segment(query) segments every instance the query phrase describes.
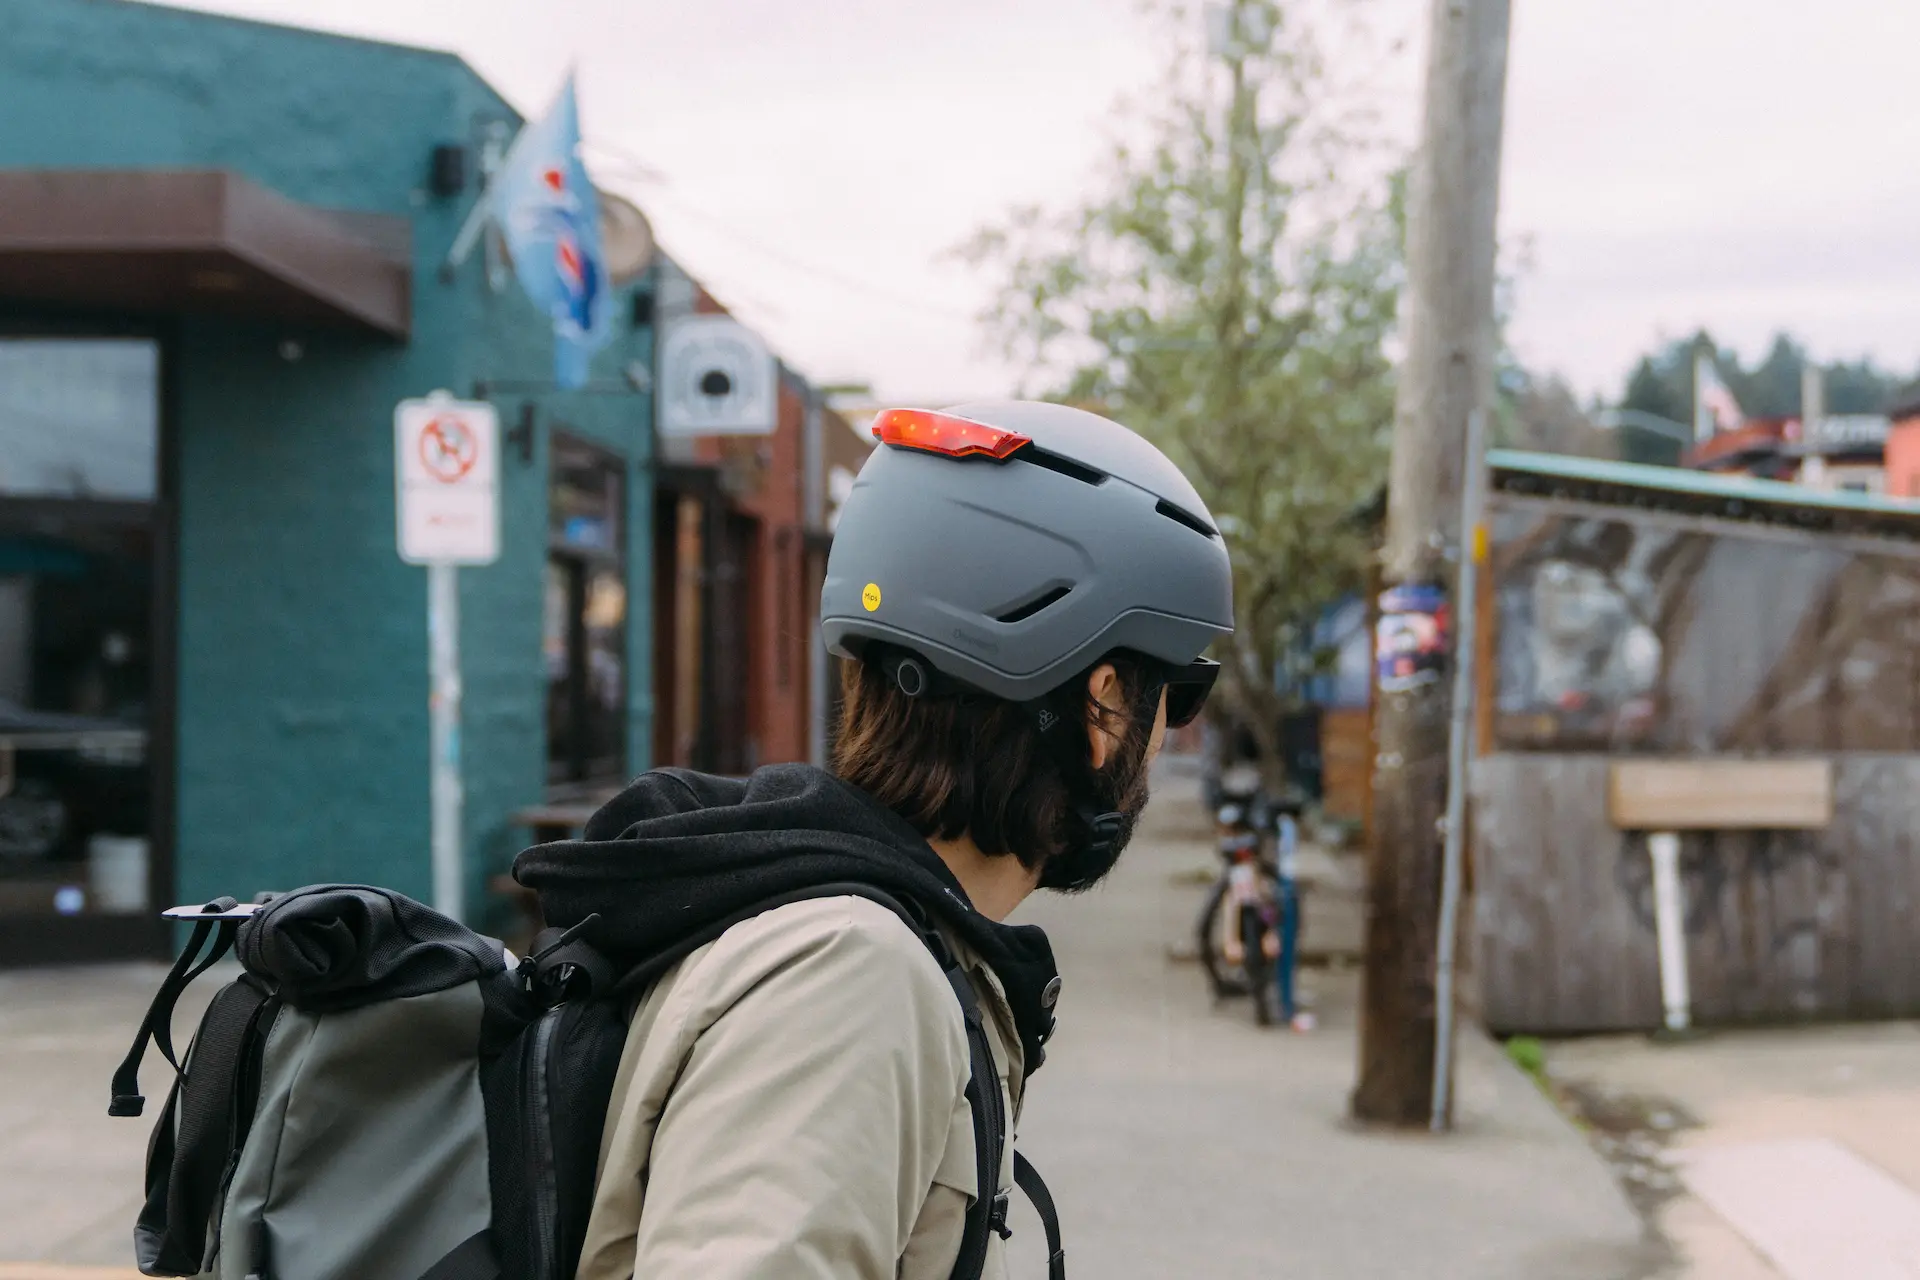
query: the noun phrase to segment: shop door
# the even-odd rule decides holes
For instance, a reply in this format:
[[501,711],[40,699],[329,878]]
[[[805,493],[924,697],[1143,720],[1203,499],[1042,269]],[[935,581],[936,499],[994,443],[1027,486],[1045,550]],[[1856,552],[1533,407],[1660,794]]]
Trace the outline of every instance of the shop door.
[[547,678],[548,780],[561,791],[626,781],[627,598],[624,521],[624,466],[618,458],[569,438],[556,435],[553,446],[544,638]]
[[0,337],[0,962],[107,957],[151,952],[165,941],[155,913],[171,893],[169,797],[162,792],[168,770],[154,766],[169,744],[170,608],[160,598],[170,540],[160,481],[159,347],[152,340]]
[[759,763],[752,728],[753,690],[756,668],[753,591],[759,522],[730,510],[718,499],[709,502],[708,584],[709,590],[707,659],[703,672],[705,749],[701,767],[717,773],[740,776],[751,772]]
[[679,561],[680,499],[675,490],[658,485],[653,492],[652,569],[652,673],[654,714],[651,764],[656,767],[686,763],[679,746],[681,720],[675,675],[683,661],[698,654],[683,655],[678,642]]

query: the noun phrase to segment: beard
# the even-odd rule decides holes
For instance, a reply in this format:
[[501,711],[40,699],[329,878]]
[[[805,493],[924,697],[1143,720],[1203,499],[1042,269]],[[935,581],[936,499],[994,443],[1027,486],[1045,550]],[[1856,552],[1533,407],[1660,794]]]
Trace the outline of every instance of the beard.
[[[1112,871],[1136,829],[1140,817],[1151,795],[1143,741],[1139,749],[1121,753],[1096,775],[1102,811],[1119,814],[1118,828],[1110,841],[1097,845],[1085,830],[1076,830],[1075,838],[1043,863],[1037,887],[1064,893],[1081,893],[1095,886]],[[1083,825],[1075,818],[1076,829]]]

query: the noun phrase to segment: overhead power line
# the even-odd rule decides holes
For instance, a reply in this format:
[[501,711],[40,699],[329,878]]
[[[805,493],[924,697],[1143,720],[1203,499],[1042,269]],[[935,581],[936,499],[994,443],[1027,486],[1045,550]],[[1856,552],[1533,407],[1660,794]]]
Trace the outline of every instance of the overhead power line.
[[973,322],[976,318],[972,313],[906,295],[834,268],[808,261],[771,245],[718,216],[691,203],[670,190],[671,182],[661,171],[618,146],[596,139],[587,144],[631,167],[623,175],[651,186],[649,195],[697,223],[748,250],[792,270],[913,312]]

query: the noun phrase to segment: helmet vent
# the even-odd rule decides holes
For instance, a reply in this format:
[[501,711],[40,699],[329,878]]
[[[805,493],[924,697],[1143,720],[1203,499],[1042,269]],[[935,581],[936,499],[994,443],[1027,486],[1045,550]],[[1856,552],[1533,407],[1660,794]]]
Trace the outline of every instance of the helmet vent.
[[1109,477],[1104,473],[1063,456],[1042,449],[1029,443],[1011,455],[1015,459],[1058,473],[1085,484],[1096,486],[1105,482]]
[[1217,531],[1201,519],[1165,500],[1160,500],[1156,506],[1156,512],[1177,522],[1211,539],[1218,536]]
[[997,620],[1002,623],[1017,623],[1032,617],[1065,597],[1073,588],[1069,585],[1056,585],[1029,600],[1008,611],[998,615]]

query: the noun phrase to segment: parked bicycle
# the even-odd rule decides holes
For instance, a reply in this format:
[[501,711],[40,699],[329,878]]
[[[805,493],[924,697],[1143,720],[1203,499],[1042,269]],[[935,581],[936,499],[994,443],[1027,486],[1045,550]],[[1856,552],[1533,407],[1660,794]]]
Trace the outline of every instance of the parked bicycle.
[[1299,904],[1293,865],[1297,842],[1292,809],[1269,802],[1257,785],[1240,777],[1222,780],[1215,817],[1221,873],[1204,900],[1197,923],[1197,947],[1214,999],[1249,996],[1257,1025],[1266,1026],[1278,1021],[1303,1031],[1313,1024],[1297,1007],[1294,974],[1299,928]]

